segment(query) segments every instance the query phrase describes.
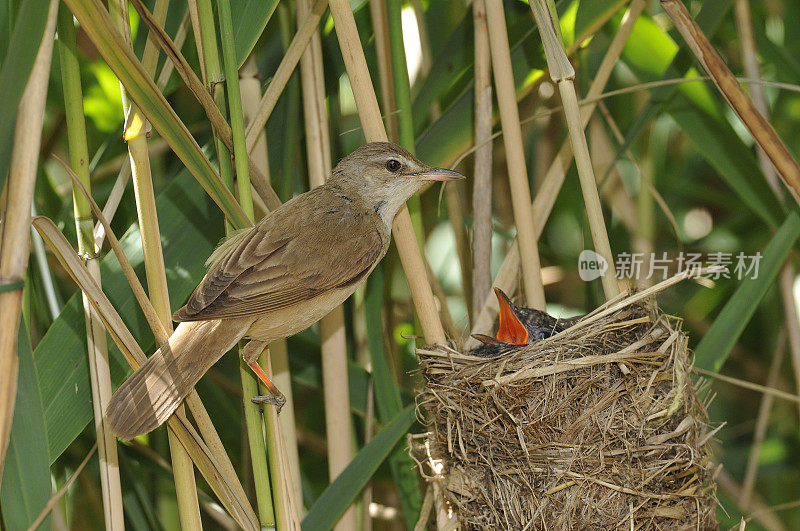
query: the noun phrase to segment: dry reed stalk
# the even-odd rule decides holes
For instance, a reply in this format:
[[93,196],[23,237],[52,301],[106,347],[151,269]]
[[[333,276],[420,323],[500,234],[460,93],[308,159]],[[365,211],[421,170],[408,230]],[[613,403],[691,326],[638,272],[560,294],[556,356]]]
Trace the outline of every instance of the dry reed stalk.
[[[740,43],[744,68],[746,77],[757,80],[761,79],[761,70],[757,55],[757,49],[750,10],[749,0],[734,0],[734,12]],[[769,158],[760,146],[756,146],[756,152],[760,166],[769,185],[779,199],[783,199],[784,193],[774,167],[770,163]],[[770,114],[763,86],[757,83],[749,83],[748,86],[752,96],[753,103],[765,118],[769,119]]]
[[[334,25],[355,99],[363,131],[367,141],[386,141],[387,137],[377,100],[351,8],[348,0],[329,0],[329,4],[334,21]],[[408,209],[404,206],[393,221],[393,235],[426,342],[445,344],[446,338],[437,310],[434,297],[427,279],[425,264],[416,239]],[[442,527],[449,521],[445,512],[437,511],[437,520]]]
[[393,114],[396,107],[389,35],[389,29],[386,0],[370,0],[369,5],[372,22],[381,93],[382,110],[388,135],[393,142],[399,139],[397,117]]
[[[534,214],[534,228],[538,239],[542,231],[552,209],[565,177],[573,156],[572,145],[565,141],[542,181],[532,204],[532,210]],[[623,49],[636,21],[646,5],[646,0],[633,0],[622,19],[620,26],[607,50],[587,93],[587,99],[595,98],[601,94]],[[517,274],[520,258],[518,246],[514,244],[510,248],[504,259],[493,285],[508,293],[512,293],[516,290]],[[488,333],[498,311],[496,297],[487,297],[481,310],[476,317],[471,333]],[[596,107],[596,102],[582,107],[581,114],[583,128],[587,125]],[[470,337],[464,348],[474,348],[475,340]]]
[[751,134],[756,142],[765,152],[788,188],[794,191],[793,198],[800,204],[800,167],[775,130],[748,96],[708,39],[679,0],[661,0],[661,6],[667,13],[702,66],[711,77],[717,88]]
[[[283,472],[278,474],[270,473],[273,493],[277,530],[300,531],[300,516],[302,509],[302,498],[296,498],[294,494],[295,488],[291,483],[291,475]],[[269,465],[270,471],[289,471],[289,463],[284,438],[280,436],[281,427],[276,407],[266,407],[264,412]],[[260,363],[269,377],[273,377],[269,346],[261,356]]]
[[[149,127],[143,114],[128,98],[126,89],[120,84],[125,120],[123,138],[127,141],[145,268],[149,297],[161,322],[169,334],[172,330],[171,311],[153,187],[147,143],[147,134]],[[183,527],[196,529],[202,526],[193,465],[190,456],[174,434],[169,432],[168,438],[172,460],[180,521]],[[127,2],[109,2],[112,18],[117,28],[123,36],[128,47],[133,50],[127,13]],[[152,46],[146,47],[150,54],[144,56],[144,67],[148,78],[153,78],[158,55],[158,48]],[[155,9],[163,18],[154,20],[160,25],[165,21],[168,0],[157,0]],[[184,410],[182,405],[177,411],[182,414]]]
[[[330,483],[346,468],[352,458],[352,445],[346,337],[343,306],[339,305],[320,322],[324,402],[329,479]],[[310,184],[312,188],[322,185],[331,171],[331,157],[327,115],[325,105],[325,94],[322,50],[319,32],[315,31],[300,60],[304,120]],[[334,527],[338,531],[344,531],[356,528],[356,517],[355,504],[351,504]],[[310,0],[298,0],[297,5],[298,24],[307,17],[311,7]]]
[[[364,134],[367,141],[386,141],[387,137],[383,123],[351,8],[348,0],[330,0],[329,4],[334,21],[334,25],[352,88]],[[407,208],[403,207],[395,219],[393,225],[393,234],[410,289],[426,342],[431,343],[446,343],[446,336],[437,312],[435,300],[427,280],[425,265],[418,246]]]
[[[261,95],[261,84],[255,58],[252,53],[247,59],[239,71],[239,84],[241,93],[245,125],[246,128],[253,122]],[[253,149],[250,153],[250,158],[266,179],[270,182],[270,176],[266,132],[262,129],[255,140]]]
[[530,190],[512,68],[506,23],[501,0],[485,0],[488,31],[492,65],[507,162],[509,182],[515,223],[517,230],[517,243],[521,256],[522,279],[527,306],[544,311],[546,304],[541,275],[537,238],[531,209],[529,205],[531,195]]
[[[774,399],[772,395],[765,394],[761,399],[755,425],[752,444],[748,457],[740,495],[738,502],[743,510],[749,510],[750,505],[758,472],[760,457],[760,451],[769,426]],[[786,331],[782,329],[779,334],[766,382],[766,387],[776,387],[781,367],[784,357],[787,342]]]
[[485,0],[473,0],[474,47],[474,70],[475,100],[474,104],[475,122],[475,142],[476,148],[474,158],[472,207],[473,211],[473,231],[472,248],[473,258],[471,316],[471,326],[479,313],[491,289],[492,189],[492,105],[491,64]]
[[318,25],[325,8],[325,0],[316,0],[304,20],[298,23],[298,30],[276,71],[259,104],[258,110],[248,128],[246,134],[247,151],[251,152],[260,131],[262,131],[269,117],[293,72],[312,35],[316,33]]
[[41,44],[18,108],[9,172],[5,192],[0,243],[0,376],[0,465],[0,479],[2,478],[3,466],[8,445],[16,397],[18,369],[17,344],[25,273],[29,256],[31,207],[36,179],[41,141],[42,125],[51,63],[58,2],[51,0]]
[[580,182],[595,251],[607,261],[608,268],[601,278],[604,292],[607,299],[615,297],[620,291],[616,275],[614,259],[611,250],[588,148],[574,84],[575,72],[567,57],[560,34],[557,15],[551,0],[535,0],[530,3],[542,40],[551,79],[558,85]]
[[[105,423],[104,414],[112,394],[106,335],[101,319],[86,296],[82,293],[82,299],[87,340],[91,393],[98,452],[104,519],[107,529],[124,529],[124,516],[116,439]],[[61,76],[63,90],[70,162],[76,176],[86,188],[90,188],[89,159],[84,114],[83,99],[73,17],[66,7],[62,7],[58,18],[59,53]],[[73,208],[79,251],[97,284],[101,285],[99,261],[99,249],[94,243],[91,207],[77,186],[73,185]]]
[[[785,525],[777,518],[766,504],[760,495],[754,494],[751,502],[753,510],[747,520],[753,519],[757,521],[769,531],[788,531]],[[716,475],[715,479],[720,488],[727,493],[730,498],[737,499],[741,496],[741,487],[721,465]]]

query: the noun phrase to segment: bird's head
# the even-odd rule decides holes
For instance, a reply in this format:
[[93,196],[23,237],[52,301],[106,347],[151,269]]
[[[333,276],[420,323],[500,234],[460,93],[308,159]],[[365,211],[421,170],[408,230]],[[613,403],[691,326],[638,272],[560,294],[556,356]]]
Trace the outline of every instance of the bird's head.
[[341,160],[333,170],[330,182],[358,193],[383,219],[389,226],[403,204],[427,182],[456,180],[465,178],[460,173],[446,169],[432,167],[423,163],[402,147],[389,142],[374,142],[363,145]]
[[485,344],[496,345],[526,345],[535,340],[542,340],[559,331],[557,327],[557,320],[544,312],[530,308],[516,306],[504,292],[498,288],[494,288],[495,294],[498,300],[499,308],[499,328],[495,338],[481,334],[472,334],[475,338]]

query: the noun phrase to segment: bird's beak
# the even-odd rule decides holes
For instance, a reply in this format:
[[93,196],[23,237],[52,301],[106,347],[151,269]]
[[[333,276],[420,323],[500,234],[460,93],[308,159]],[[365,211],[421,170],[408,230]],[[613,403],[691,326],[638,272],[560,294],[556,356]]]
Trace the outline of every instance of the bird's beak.
[[506,294],[498,288],[494,288],[495,293],[499,304],[499,327],[496,339],[502,342],[517,345],[524,345],[528,343],[529,339],[529,334],[526,328],[516,314],[514,306]]
[[438,168],[432,168],[426,171],[408,174],[404,174],[403,177],[406,177],[426,181],[448,181],[464,179],[465,177],[460,173],[448,169]]

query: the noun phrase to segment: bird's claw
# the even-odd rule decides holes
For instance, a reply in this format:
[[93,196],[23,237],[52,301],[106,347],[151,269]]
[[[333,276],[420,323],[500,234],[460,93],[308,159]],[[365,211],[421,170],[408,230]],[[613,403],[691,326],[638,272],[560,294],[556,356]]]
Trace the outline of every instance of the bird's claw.
[[279,413],[286,402],[286,398],[283,396],[275,396],[270,394],[268,395],[263,395],[252,397],[251,400],[253,403],[262,405],[265,404],[273,404],[276,408],[276,412]]

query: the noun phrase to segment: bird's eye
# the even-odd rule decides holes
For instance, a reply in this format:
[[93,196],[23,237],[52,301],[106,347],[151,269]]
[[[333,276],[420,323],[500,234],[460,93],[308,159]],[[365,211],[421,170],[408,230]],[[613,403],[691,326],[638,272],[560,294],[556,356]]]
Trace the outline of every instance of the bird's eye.
[[398,160],[394,159],[391,159],[387,161],[385,166],[388,171],[392,172],[396,172],[400,170],[402,165],[401,164]]

